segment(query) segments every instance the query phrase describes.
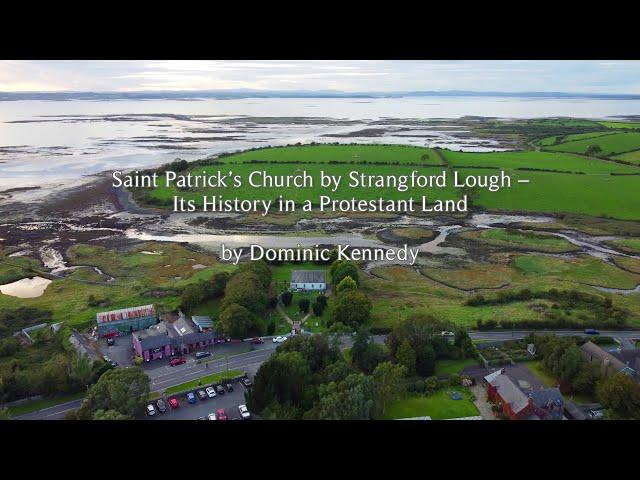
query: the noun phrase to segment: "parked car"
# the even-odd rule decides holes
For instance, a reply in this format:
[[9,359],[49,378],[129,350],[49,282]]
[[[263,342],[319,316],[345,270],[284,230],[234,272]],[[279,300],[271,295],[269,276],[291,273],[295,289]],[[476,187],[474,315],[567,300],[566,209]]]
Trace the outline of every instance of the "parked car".
[[455,333],[450,331],[442,331],[441,334],[441,336],[446,337],[451,337],[455,336]]
[[242,419],[246,420],[250,419],[250,413],[247,408],[246,405],[239,405],[238,408],[238,410],[240,414]]
[[158,399],[156,403],[158,410],[161,413],[165,413],[167,409],[165,402],[161,399]]
[[193,392],[188,392],[186,395],[187,401],[191,404],[195,404],[196,402],[196,397]]
[[114,361],[111,361],[110,364],[112,368],[116,368],[119,365],[118,362]]
[[153,405],[154,404],[148,404],[146,407],[146,412],[148,416],[154,416],[156,415],[156,411]]
[[287,340],[287,337],[285,336],[278,336],[273,338],[273,343],[281,343]]
[[251,339],[251,344],[262,344],[265,342],[259,337],[253,337],[252,341]]
[[209,398],[213,398],[216,396],[216,392],[214,388],[215,387],[210,386],[205,389],[206,393]]
[[228,418],[224,409],[218,409],[216,412],[216,416],[217,420],[228,420]]
[[186,363],[186,359],[183,357],[178,357],[170,360],[170,366],[177,366]]
[[253,384],[253,382],[247,377],[246,377],[242,379],[242,384],[247,388],[251,388]]
[[204,390],[200,390],[196,393],[200,401],[204,400],[208,398],[207,394]]
[[197,360],[202,359],[211,356],[211,352],[205,351],[198,351],[200,352],[196,352],[195,357]]
[[215,413],[209,413],[207,417],[209,421],[210,420],[217,420],[216,415]]
[[107,345],[110,346],[111,346],[115,345],[115,341],[113,337],[109,337],[111,338],[107,338]]
[[233,392],[233,387],[232,383],[228,383],[227,382],[226,387],[227,392]]
[[110,357],[106,355],[104,355],[103,358],[104,361],[108,363],[112,362],[111,361]]
[[203,416],[201,416],[197,418],[199,419],[197,420],[205,420],[207,419]]
[[588,328],[584,330],[584,333],[588,335],[598,335],[601,333],[597,330],[592,328]]
[[225,392],[225,390],[223,386],[221,385],[217,385],[216,384],[215,389],[218,395],[219,394],[224,394]]
[[177,398],[176,397],[172,397],[168,399],[168,404],[169,402],[170,407],[174,409],[179,408],[179,402]]

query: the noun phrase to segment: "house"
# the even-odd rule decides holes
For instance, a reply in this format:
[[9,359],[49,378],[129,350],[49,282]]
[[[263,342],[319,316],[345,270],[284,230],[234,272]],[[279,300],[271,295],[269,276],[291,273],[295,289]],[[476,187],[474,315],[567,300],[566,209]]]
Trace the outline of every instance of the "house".
[[293,270],[291,276],[290,289],[298,291],[300,290],[305,291],[322,291],[326,290],[326,272],[323,270]]
[[534,408],[533,400],[524,393],[502,369],[487,376],[484,379],[487,384],[487,389],[488,399],[492,402],[501,404],[504,415],[511,420],[524,420],[533,412]]
[[[597,345],[590,341],[584,344],[580,347],[583,359],[589,362],[594,362],[600,365],[602,374],[606,376],[611,376],[618,373],[622,373],[631,377],[637,378],[638,376],[637,366],[635,357],[633,358],[634,364],[632,365],[628,365],[615,355],[612,353],[606,351]],[[621,352],[619,356],[623,356]]]
[[515,380],[510,377],[504,368],[483,377],[487,387],[488,400],[500,405],[505,416],[511,420],[560,420],[564,418],[564,400],[559,388],[522,389]]
[[174,323],[163,321],[143,331],[138,332],[132,336],[133,347],[137,355],[141,356],[146,362],[175,355],[180,355],[194,352],[200,349],[215,344],[215,332],[210,328],[201,332],[199,325],[181,315]]
[[97,313],[96,317],[97,327],[97,335],[100,337],[108,337],[131,334],[132,332],[148,328],[158,322],[156,311],[153,305],[140,306],[105,312]]

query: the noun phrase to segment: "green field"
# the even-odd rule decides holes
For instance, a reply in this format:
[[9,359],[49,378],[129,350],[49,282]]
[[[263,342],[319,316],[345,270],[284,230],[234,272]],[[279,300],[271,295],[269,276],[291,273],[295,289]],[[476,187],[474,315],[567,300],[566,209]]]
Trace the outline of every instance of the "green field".
[[545,147],[561,143],[564,143],[577,140],[581,140],[600,137],[604,135],[610,135],[613,133],[610,131],[603,132],[595,132],[575,134],[571,134],[563,136],[556,136],[546,137],[538,141],[537,145]]
[[636,122],[630,122],[610,121],[605,121],[601,122],[598,122],[602,125],[608,128],[619,129],[640,129],[640,123]]
[[[495,192],[476,188],[471,201],[471,207],[500,211],[521,211],[555,213],[565,212],[625,219],[640,219],[640,202],[632,202],[638,185],[638,176],[610,174],[640,174],[639,167],[559,152],[511,152],[469,153],[413,147],[402,147],[383,145],[364,145],[352,146],[315,145],[266,149],[241,153],[224,157],[212,165],[191,167],[193,173],[233,172],[246,179],[242,187],[213,190],[177,190],[162,186],[153,190],[137,192],[140,201],[172,208],[174,194],[190,199],[200,207],[203,195],[219,194],[226,198],[237,197],[248,200],[276,200],[283,191],[278,188],[251,188],[246,182],[249,172],[262,170],[274,175],[287,175],[305,170],[317,180],[312,188],[290,189],[287,198],[296,202],[299,209],[302,201],[309,200],[317,207],[306,215],[322,214],[317,206],[321,195],[328,195],[335,200],[355,198],[365,200],[381,198],[392,200],[419,198],[424,194],[429,198],[445,200],[461,198],[462,190],[454,187],[450,181],[445,188],[429,189],[414,188],[402,193],[393,188],[348,188],[345,182],[334,194],[320,186],[317,177],[320,171],[345,177],[353,170],[370,175],[407,175],[415,170],[424,175],[439,175],[445,167],[421,166],[437,164],[441,157],[453,168],[459,169],[459,177],[498,175],[501,168],[512,176],[512,186]],[[640,149],[640,135],[632,132],[602,136],[616,148],[608,152],[628,150],[636,137]],[[518,179],[530,180],[530,184],[517,184]],[[576,145],[582,141],[559,145]]]
[[615,160],[618,160],[631,163],[636,165],[640,165],[640,150],[633,150],[635,151],[628,152],[610,157]]
[[445,376],[455,374],[461,374],[462,370],[467,367],[474,366],[478,365],[478,360],[471,358],[465,358],[467,359],[445,360],[439,360],[436,364],[435,375],[440,376]]
[[598,138],[592,138],[567,142],[556,145],[546,146],[545,148],[549,150],[585,154],[588,148],[592,145],[597,145],[602,149],[601,156],[609,156],[640,149],[640,132],[626,132],[622,133],[617,133],[609,135],[605,135]]
[[[471,399],[471,394],[467,389],[459,388],[443,389],[429,395],[409,395],[402,399],[388,406],[385,413],[384,418],[388,420],[429,416],[434,420],[442,420],[466,417],[479,415],[478,411]],[[459,400],[452,400],[450,396],[450,391],[457,391],[463,394],[463,399]]]
[[627,253],[634,254],[640,254],[640,238],[631,238],[627,239],[615,240],[608,243],[617,248]]
[[33,258],[26,256],[9,257],[7,252],[0,250],[0,284],[12,283],[23,278],[35,276],[37,271],[42,271],[43,268],[39,261]]
[[[233,265],[219,263],[214,256],[195,252],[175,243],[148,243],[129,250],[119,250],[87,245],[78,245],[69,250],[70,265],[94,265],[115,279],[111,281],[88,268],[75,270],[63,279],[54,279],[41,297],[25,299],[0,294],[0,310],[29,306],[51,311],[53,322],[63,321],[67,324],[81,328],[94,324],[96,312],[147,304],[155,304],[159,311],[168,311],[179,307],[181,289],[192,282],[209,279],[214,272],[233,270]],[[89,306],[90,296],[105,306]],[[158,255],[143,255],[142,251],[163,252]],[[193,265],[206,265],[201,269],[194,269]]]
[[461,237],[470,239],[490,245],[514,249],[521,249],[539,251],[553,253],[559,253],[576,251],[580,248],[562,238],[546,233],[536,233],[522,230],[520,231],[501,229],[494,229],[463,233]]

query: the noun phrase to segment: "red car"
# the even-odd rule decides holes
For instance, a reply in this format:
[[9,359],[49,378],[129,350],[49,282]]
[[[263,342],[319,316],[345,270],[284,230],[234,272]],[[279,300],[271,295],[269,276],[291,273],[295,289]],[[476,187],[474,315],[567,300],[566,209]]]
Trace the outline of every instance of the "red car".
[[257,337],[253,337],[252,341],[251,339],[251,344],[263,344],[264,342],[261,338]]
[[173,397],[169,398],[168,402],[171,407],[175,409],[180,407],[178,406],[180,406],[177,398],[176,397]]
[[180,365],[186,363],[186,359],[184,357],[180,357],[178,358],[174,358],[170,360],[170,366],[175,366]]
[[224,421],[228,420],[228,418],[224,409],[218,409],[216,412],[216,416],[217,420],[224,420]]

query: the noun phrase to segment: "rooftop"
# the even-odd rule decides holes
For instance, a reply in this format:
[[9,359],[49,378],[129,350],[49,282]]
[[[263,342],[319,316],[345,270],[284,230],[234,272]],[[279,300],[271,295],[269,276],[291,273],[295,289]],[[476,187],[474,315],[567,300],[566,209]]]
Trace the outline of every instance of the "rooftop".
[[580,348],[594,358],[598,359],[602,362],[606,362],[610,365],[617,371],[621,371],[627,367],[622,361],[612,354],[606,351],[597,345],[590,341],[582,345]]
[[293,270],[291,274],[291,283],[326,283],[326,272],[323,270]]
[[523,393],[521,389],[512,381],[510,377],[505,374],[499,374],[492,379],[489,383],[495,387],[496,387],[498,393],[503,400],[509,403],[513,411],[517,413],[527,406],[529,401],[529,397]]
[[144,306],[140,306],[105,312],[101,312],[96,314],[97,323],[104,323],[125,320],[145,317],[156,316],[155,306],[151,305],[146,305]]

